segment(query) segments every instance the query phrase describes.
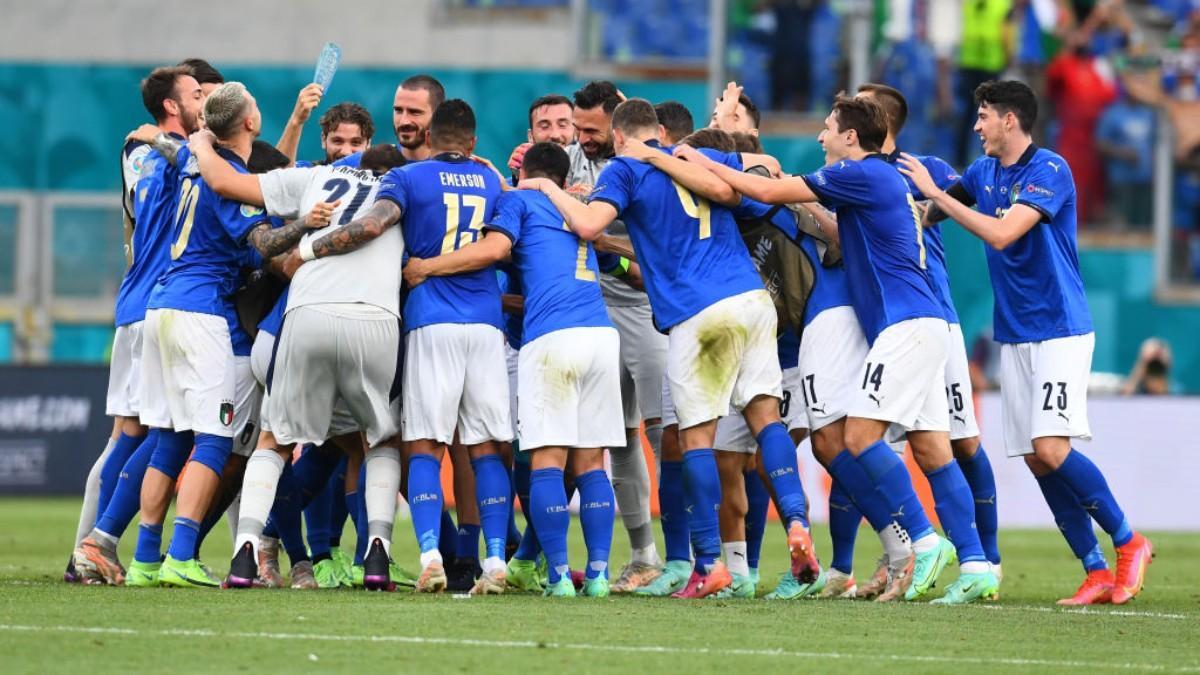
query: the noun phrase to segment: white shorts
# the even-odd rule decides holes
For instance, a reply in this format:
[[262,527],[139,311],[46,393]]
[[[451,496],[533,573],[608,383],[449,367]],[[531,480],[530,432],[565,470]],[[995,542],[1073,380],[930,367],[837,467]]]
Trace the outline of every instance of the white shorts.
[[600,327],[580,327],[553,331],[523,345],[519,353],[518,380],[519,426],[522,450],[550,447],[585,448],[620,447],[625,443],[625,430],[620,401],[620,339],[616,329]]
[[489,441],[511,441],[514,437],[510,417],[510,403],[504,334],[497,328],[484,324],[434,324],[414,329],[407,334],[403,383],[403,441],[428,439],[447,444],[451,442],[457,427],[460,442],[467,446]]
[[[205,433],[231,438],[242,429],[235,427],[239,365],[234,356],[226,319],[215,315],[169,309],[150,309],[144,321],[140,395],[142,401],[141,422],[150,427]],[[248,358],[244,358],[244,377],[252,380]]]
[[143,320],[125,325],[116,327],[112,345],[108,389],[106,403],[106,412],[107,416],[137,417],[140,409],[139,388],[143,341]]
[[1091,438],[1087,414],[1087,391],[1095,339],[1094,333],[1031,343],[1001,344],[999,384],[1001,388],[1005,447],[1009,457],[1033,454],[1032,439],[1047,437]]
[[902,321],[887,327],[880,333],[866,355],[865,363],[860,366],[848,416],[890,422],[893,426],[888,440],[910,431],[950,431],[944,382],[948,324],[941,318],[918,318]]
[[[369,447],[373,447],[395,436],[399,432],[400,407],[398,394],[401,332],[399,319],[389,312],[366,305],[350,308],[330,303],[299,306],[288,312],[283,323],[272,365],[266,412],[272,432],[281,443],[321,443],[329,438],[362,429]],[[349,410],[349,416],[334,413]]]
[[801,400],[793,403],[796,408],[803,404],[804,413],[796,421],[796,426],[816,431],[847,416],[858,389],[858,384],[869,348],[853,308],[849,306],[839,306],[822,311],[805,328],[802,336],[799,361]]
[[974,405],[973,393],[965,344],[960,324],[955,323],[949,325],[947,360],[945,371],[945,384],[950,420],[950,439],[955,440],[980,436]]
[[608,307],[608,314],[620,336],[621,397],[622,397],[625,428],[638,428],[643,420],[661,417],[661,398],[659,394],[660,381],[665,371],[669,339],[655,328],[651,307],[646,305]]
[[[742,414],[732,413],[718,420],[714,441],[714,449],[724,451],[752,454],[758,451],[757,441]],[[800,381],[799,368],[790,368],[783,371],[783,394],[779,403],[781,420],[788,430],[807,428],[804,411],[799,409],[800,397],[799,387]]]
[[261,426],[261,413],[263,406],[263,387],[258,383],[253,374],[253,352],[250,357],[234,356],[237,381],[235,395],[235,409],[233,453],[248,458],[256,448]]
[[678,425],[678,419],[676,415],[674,403],[671,394],[669,380],[664,372],[661,382],[661,388],[662,425],[666,427]]
[[728,415],[731,405],[738,413],[755,397],[765,395],[780,398],[782,394],[782,375],[778,360],[776,332],[777,314],[769,294],[763,290],[756,290],[720,300],[672,328],[669,335],[667,374],[680,428],[685,429]]
[[519,350],[513,349],[506,340],[505,346],[506,364],[508,373],[510,422],[516,435],[515,440],[519,441],[520,437],[518,419],[518,393],[519,389],[518,376]]

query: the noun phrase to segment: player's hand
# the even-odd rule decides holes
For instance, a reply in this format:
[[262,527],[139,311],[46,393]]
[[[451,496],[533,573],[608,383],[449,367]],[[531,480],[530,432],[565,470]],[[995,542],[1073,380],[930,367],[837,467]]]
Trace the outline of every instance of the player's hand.
[[533,144],[530,141],[519,145],[513,150],[508,160],[507,166],[514,171],[518,171],[522,165],[524,155]]
[[292,115],[293,120],[300,124],[306,123],[312,112],[319,104],[323,94],[323,88],[314,82],[305,86],[299,93]]
[[637,160],[643,162],[649,162],[658,151],[648,146],[642,141],[630,138],[632,139],[627,139],[622,149],[622,156]]
[[189,146],[194,153],[197,149],[210,149],[214,147],[217,140],[215,134],[206,128],[200,129],[190,135],[188,140]]
[[305,227],[312,229],[317,229],[325,227],[330,224],[333,213],[340,204],[340,199],[333,202],[321,202],[314,205],[312,209],[305,217]]
[[707,167],[711,160],[696,149],[691,146],[685,144],[681,144],[674,147],[673,154],[677,158]]
[[136,129],[130,132],[126,137],[126,141],[137,141],[148,144],[152,143],[160,130],[158,126],[151,124],[142,124]]
[[904,175],[909,177],[920,192],[927,198],[931,198],[938,193],[939,189],[926,168],[914,156],[902,152],[896,168]]
[[537,177],[535,178],[527,178],[520,181],[517,185],[518,189],[537,190],[537,191],[546,192],[549,187],[553,186],[553,182],[546,178],[542,177]]
[[425,259],[410,257],[407,263],[402,270],[404,278],[410,288],[419,285],[429,277]]
[[300,266],[305,263],[297,247],[293,247],[284,259],[281,266],[281,272],[289,279],[293,278]]

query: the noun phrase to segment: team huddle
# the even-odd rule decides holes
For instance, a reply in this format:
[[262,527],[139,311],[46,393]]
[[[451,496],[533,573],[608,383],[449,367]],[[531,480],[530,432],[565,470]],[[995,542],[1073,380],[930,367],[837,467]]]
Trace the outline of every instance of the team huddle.
[[[142,84],[143,102],[156,123],[132,133],[123,151],[123,192],[131,263],[118,294],[108,404],[115,431],[91,472],[67,581],[123,585],[396,589],[494,594],[518,589],[556,596],[756,597],[770,506],[778,512],[791,564],[766,598],[928,599],[944,568],[957,563],[960,574],[932,602],[956,605],[998,598],[1002,577],[994,477],[976,422],[964,340],[950,292],[939,223],[950,218],[986,243],[1001,361],[1004,446],[1008,457],[1024,457],[1086,578],[1062,604],[1126,603],[1141,590],[1152,544],[1130,527],[1099,469],[1070,442],[1089,435],[1085,394],[1095,339],[1076,257],[1076,200],[1070,169],[1059,155],[1031,143],[1038,102],[1026,84],[987,82],[974,93],[984,154],[960,175],[944,161],[895,147],[908,111],[902,92],[874,83],[835,100],[820,135],[826,165],[811,174],[788,176],[758,142],[758,110],[732,82],[701,130],[680,103],[627,98],[609,81],[590,82],[572,96],[545,95],[530,105],[528,140],[513,151],[505,173],[476,154],[476,111],[424,74],[403,81],[393,99],[394,144],[371,144],[375,124],[360,104],[339,102],[321,117],[322,162],[296,161],[301,129],[325,92],[305,86],[277,147],[258,140],[262,115],[247,88],[194,59],[152,71]],[[811,536],[796,447],[805,436],[830,477],[831,556],[823,565]],[[229,573],[223,580],[199,560],[201,542],[224,515],[235,534]],[[420,556],[412,575],[391,557],[398,498],[407,501]],[[871,575],[857,580],[852,566],[857,532],[865,516],[884,551]],[[901,455],[906,442],[932,490],[940,534],[924,509]],[[575,492],[587,556],[584,570],[570,570],[567,541]],[[609,556],[618,509],[633,553],[610,582]],[[125,568],[117,544],[140,513],[134,560]],[[1110,570],[1092,521],[1113,539],[1117,570]],[[440,475],[450,455],[455,515],[447,508]],[[652,486],[642,445],[643,431],[657,458],[658,488]],[[650,505],[656,488],[665,550],[658,551]],[[164,556],[162,527],[173,496],[177,514]],[[340,543],[348,519],[357,534],[352,552]],[[282,547],[292,564],[286,581],[278,562]]]

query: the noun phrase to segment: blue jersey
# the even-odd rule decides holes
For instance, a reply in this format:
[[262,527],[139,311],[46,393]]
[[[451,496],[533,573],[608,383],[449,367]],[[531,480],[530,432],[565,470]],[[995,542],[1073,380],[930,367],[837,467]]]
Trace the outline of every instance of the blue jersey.
[[[644,282],[658,328],[665,331],[723,299],[763,288],[730,210],[694,195],[650,164],[618,156],[608,163],[598,178],[590,200],[610,203],[625,223],[644,274]],[[707,150],[701,150],[718,161],[729,163],[727,156]]]
[[509,237],[513,243],[512,255],[520,274],[525,297],[523,331],[524,340],[529,343],[550,332],[567,328],[612,326],[599,285],[599,267],[591,245],[571,231],[548,197],[537,191],[518,190],[505,193],[498,199],[495,216],[486,227]]
[[915,202],[903,177],[882,155],[871,155],[861,160],[843,160],[802,177],[825,206],[836,210],[840,236],[852,304],[869,345],[887,327],[905,320],[920,318],[944,318],[926,268],[926,253],[923,241],[923,228],[916,213]]
[[[377,199],[394,201],[401,209],[403,230],[407,254],[417,258],[432,258],[455,250],[476,240],[484,224],[492,220],[496,201],[501,192],[500,179],[492,170],[458,153],[446,153],[422,162],[413,163],[391,170],[381,181]],[[409,291],[403,309],[405,331],[432,324],[449,323],[467,324],[480,323],[503,329],[498,283],[494,269],[490,268],[450,276],[432,277]]]
[[785,370],[798,367],[800,343],[800,338],[790,328],[786,328],[777,338],[777,342],[778,356],[781,369]]
[[[497,265],[497,276],[501,294],[523,296],[523,293],[519,269],[511,263],[503,262]],[[507,342],[512,349],[519,350],[523,344],[523,314],[503,312],[504,330]]]
[[[924,230],[927,270],[948,324],[958,324],[959,320],[950,290],[944,247],[941,236],[940,225],[934,224]],[[930,173],[936,185],[941,189],[945,190],[959,180],[960,176],[949,164],[937,157],[916,155],[917,159]],[[909,177],[904,176],[915,201],[926,199]],[[901,151],[898,149],[888,156],[888,161],[894,165],[899,157]]]
[[280,335],[284,316],[286,309],[290,287],[285,287],[282,293],[270,312],[262,319],[258,325],[259,331],[264,332],[276,337]]
[[1022,204],[1039,211],[1042,220],[1016,241],[1001,251],[985,247],[995,299],[994,318],[994,340],[1004,343],[1025,343],[1090,333],[1093,327],[1079,270],[1076,239],[1076,193],[1070,168],[1059,154],[1032,145],[1012,166],[1002,167],[997,159],[985,156],[976,160],[963,175],[961,182],[981,213],[1001,219],[1013,204]]
[[132,203],[135,226],[132,235],[132,262],[123,279],[118,293],[115,308],[115,325],[122,326],[143,320],[150,294],[170,261],[170,239],[179,193],[179,170],[156,151],[150,151],[142,160],[140,176],[133,188]]
[[[263,209],[219,196],[207,186],[200,175],[195,159],[184,149],[179,154],[180,174],[178,202],[169,240],[171,261],[150,296],[147,309],[167,308],[237,318],[232,297],[239,286],[242,267],[251,260],[246,251],[246,237],[255,226],[269,221]],[[248,173],[242,160],[229,150],[221,149],[217,152],[240,173]]]

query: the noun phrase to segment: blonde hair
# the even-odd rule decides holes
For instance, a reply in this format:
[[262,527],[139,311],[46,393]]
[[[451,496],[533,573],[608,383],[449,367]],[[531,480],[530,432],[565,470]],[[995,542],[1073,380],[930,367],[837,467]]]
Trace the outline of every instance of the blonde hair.
[[205,125],[216,135],[218,139],[225,140],[236,131],[237,125],[243,121],[249,109],[248,92],[245,86],[241,82],[232,81],[223,84],[214,89],[205,101],[204,110]]

